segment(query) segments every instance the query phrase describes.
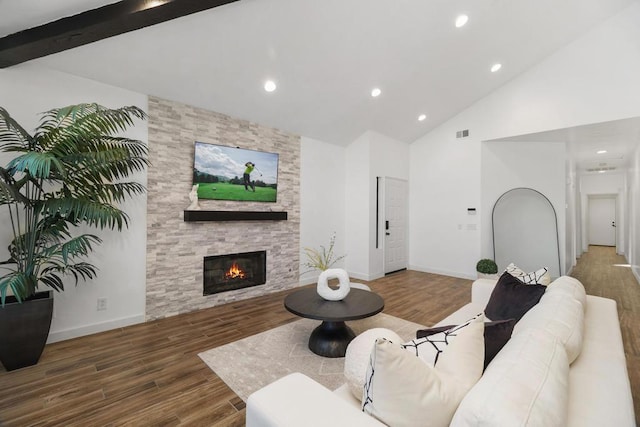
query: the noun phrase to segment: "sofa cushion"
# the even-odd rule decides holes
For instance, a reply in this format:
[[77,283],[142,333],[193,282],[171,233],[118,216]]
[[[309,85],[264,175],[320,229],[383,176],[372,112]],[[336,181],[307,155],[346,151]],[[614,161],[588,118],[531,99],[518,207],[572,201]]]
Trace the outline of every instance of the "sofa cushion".
[[506,272],[502,274],[495,286],[485,309],[485,315],[493,321],[500,320],[505,320],[513,318],[517,321],[532,307],[537,304],[545,291],[546,287],[542,285],[526,285],[518,279]]
[[[283,377],[251,394],[248,398],[246,409],[246,427],[325,427],[332,424],[326,419],[333,421],[332,425],[340,425],[352,427],[385,427],[380,423],[349,403],[338,397],[328,389],[310,378],[300,373],[296,372]],[[211,421],[191,422],[196,425],[212,425]],[[330,416],[323,416],[329,412]]]
[[582,306],[586,306],[586,291],[583,285],[577,279],[567,276],[562,276],[550,283],[545,292],[547,294],[566,294],[581,302]]
[[451,422],[451,426],[488,427],[535,426],[555,427],[566,426],[569,389],[569,364],[563,347],[556,337],[542,330],[529,329],[519,334],[515,334],[496,357],[475,386],[467,393],[456,412]]
[[513,262],[506,267],[505,271],[517,278],[526,284],[534,284],[549,285],[551,281],[551,277],[549,273],[547,268],[543,267],[533,272],[528,273],[517,267]]
[[[443,319],[434,325],[432,326],[435,327],[449,325],[457,325],[464,322],[469,319],[475,316],[477,313],[484,312],[485,307],[490,295],[491,291],[489,291],[489,295],[487,295],[486,301],[482,304],[474,303],[470,303],[466,304]],[[495,279],[493,283],[495,286]],[[493,289],[493,285],[491,288]]]
[[517,334],[526,329],[533,328],[542,329],[556,336],[565,348],[570,365],[577,358],[582,349],[584,325],[584,309],[581,303],[568,295],[560,293],[545,294],[538,304],[526,313],[516,325],[514,329],[514,334]]
[[[484,343],[485,349],[484,370],[510,338],[515,324],[515,319],[509,319],[507,320],[503,320],[487,322],[484,323]],[[429,336],[443,332],[455,327],[454,324],[426,329],[418,330],[416,334],[418,338],[429,337]]]
[[432,366],[436,365],[440,356],[450,343],[454,341],[459,334],[466,328],[470,326],[472,322],[476,321],[481,317],[484,322],[484,317],[481,312],[471,319],[458,325],[453,325],[446,329],[415,339],[403,344],[402,347],[416,356],[426,363]]
[[364,411],[390,426],[410,426],[423,425],[427,419],[431,426],[448,426],[460,401],[468,391],[478,380],[482,374],[483,360],[483,332],[482,317],[478,317],[475,321],[461,331],[441,355],[436,366],[432,367],[398,345],[383,339],[377,340],[372,351],[362,401]]
[[630,386],[622,337],[616,304],[614,300],[588,295],[585,313],[585,324],[582,353],[571,366],[569,377],[570,388],[568,409],[569,417],[567,427],[626,426],[636,426],[633,399]]
[[385,328],[374,328],[366,331],[355,337],[349,344],[346,350],[344,362],[344,376],[350,390],[359,401],[362,397],[363,388],[371,351],[377,338],[385,338],[390,341],[399,344],[404,341],[394,332]]

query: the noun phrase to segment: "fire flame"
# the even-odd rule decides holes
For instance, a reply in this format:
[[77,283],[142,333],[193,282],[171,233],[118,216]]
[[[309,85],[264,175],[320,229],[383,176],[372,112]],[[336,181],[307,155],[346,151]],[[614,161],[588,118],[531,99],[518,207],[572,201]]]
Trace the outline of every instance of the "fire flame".
[[238,266],[236,262],[234,262],[231,266],[228,272],[225,273],[225,278],[228,279],[241,279],[245,278],[245,272]]

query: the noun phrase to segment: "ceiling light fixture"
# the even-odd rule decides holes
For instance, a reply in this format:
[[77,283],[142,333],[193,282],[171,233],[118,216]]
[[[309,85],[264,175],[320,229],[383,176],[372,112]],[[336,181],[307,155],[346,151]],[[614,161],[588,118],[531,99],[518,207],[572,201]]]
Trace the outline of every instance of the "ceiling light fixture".
[[168,2],[166,1],[168,0],[153,0],[148,2],[147,2],[144,7],[144,9],[148,9],[160,6]]
[[491,67],[491,72],[494,73],[501,69],[502,65],[503,64],[497,63]]
[[607,153],[607,150],[601,150],[597,151],[597,154],[603,154]]
[[425,120],[427,116],[425,114],[421,114],[418,116],[418,120],[420,121],[424,121]]
[[276,90],[276,83],[272,80],[267,80],[264,85],[264,90],[268,92],[272,92]]
[[377,97],[381,94],[381,90],[378,88],[374,88],[371,92],[371,96],[373,97]]
[[467,15],[462,14],[457,17],[455,21],[455,26],[458,28],[462,27],[467,23],[469,18],[468,17]]

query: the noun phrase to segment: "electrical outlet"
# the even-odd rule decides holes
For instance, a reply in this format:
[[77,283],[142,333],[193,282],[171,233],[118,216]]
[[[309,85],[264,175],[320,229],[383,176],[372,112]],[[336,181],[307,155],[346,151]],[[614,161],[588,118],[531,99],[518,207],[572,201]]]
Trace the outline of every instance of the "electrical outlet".
[[97,311],[106,311],[107,309],[107,298],[98,298],[97,301]]

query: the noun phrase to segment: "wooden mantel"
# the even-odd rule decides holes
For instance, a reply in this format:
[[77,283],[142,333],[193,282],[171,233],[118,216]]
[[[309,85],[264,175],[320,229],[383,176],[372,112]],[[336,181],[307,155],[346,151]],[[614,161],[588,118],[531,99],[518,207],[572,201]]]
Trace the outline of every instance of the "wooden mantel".
[[259,221],[264,220],[279,221],[288,219],[288,213],[284,211],[221,211],[199,210],[184,210],[184,222],[209,221]]

